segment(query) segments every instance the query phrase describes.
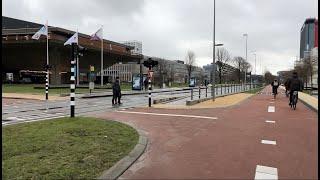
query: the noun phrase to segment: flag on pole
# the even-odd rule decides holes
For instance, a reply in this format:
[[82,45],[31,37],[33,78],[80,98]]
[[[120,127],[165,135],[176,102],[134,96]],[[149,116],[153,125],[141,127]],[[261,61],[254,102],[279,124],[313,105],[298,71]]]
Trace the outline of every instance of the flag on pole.
[[47,37],[48,33],[47,26],[43,26],[41,29],[32,36],[32,39],[34,39],[38,40],[39,39],[41,35],[46,35]]
[[101,27],[97,32],[92,35],[91,36],[90,40],[102,40],[103,38],[103,32]]
[[67,45],[72,45],[70,44],[74,43],[78,44],[78,32],[76,32],[73,36],[68,39],[64,44],[64,46]]

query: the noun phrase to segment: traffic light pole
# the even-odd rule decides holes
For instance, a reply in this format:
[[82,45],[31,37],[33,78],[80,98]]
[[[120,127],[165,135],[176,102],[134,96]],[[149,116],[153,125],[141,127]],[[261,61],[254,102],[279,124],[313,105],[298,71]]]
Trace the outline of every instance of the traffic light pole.
[[[149,77],[148,84],[148,90],[149,96],[148,94],[149,102],[149,107],[151,107],[151,78],[149,75],[148,79]],[[149,66],[149,73],[152,69],[151,66]]]
[[78,49],[76,45],[76,43],[72,43],[72,52],[71,69],[71,77],[70,82],[71,80],[70,89],[70,116],[71,118],[75,116],[75,72],[76,74],[75,68],[77,60],[78,53],[77,50]]

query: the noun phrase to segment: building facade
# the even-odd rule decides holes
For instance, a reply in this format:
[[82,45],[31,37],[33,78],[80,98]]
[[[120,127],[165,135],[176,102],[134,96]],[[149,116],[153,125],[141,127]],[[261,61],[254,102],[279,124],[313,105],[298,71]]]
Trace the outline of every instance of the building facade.
[[[30,38],[44,25],[3,16],[2,17],[2,78],[3,82],[6,81],[7,73],[12,74],[14,82],[20,82],[23,71],[36,76],[41,75],[43,84],[45,77],[45,73],[40,73],[45,70],[46,58],[46,37],[42,35],[38,41]],[[71,74],[70,69],[71,47],[62,44],[76,32],[57,27],[49,26],[48,30],[49,38],[49,64],[53,66],[50,70],[50,84],[69,84]],[[88,50],[79,59],[79,75],[80,83],[88,83],[90,71],[90,65],[95,66],[95,75],[101,70],[101,43],[97,41],[90,41],[90,35],[79,33],[79,44]],[[104,69],[118,62],[138,62],[142,59],[142,55],[133,55],[130,51],[133,47],[112,41],[103,39],[103,45]],[[38,75],[34,73],[38,71]]]
[[132,54],[142,54],[142,42],[134,40],[132,41],[126,41],[122,42],[123,44],[134,47],[135,48],[131,50]]
[[306,53],[310,52],[313,48],[318,47],[318,19],[313,18],[310,18],[306,19],[300,31],[300,59],[303,59],[306,55]]

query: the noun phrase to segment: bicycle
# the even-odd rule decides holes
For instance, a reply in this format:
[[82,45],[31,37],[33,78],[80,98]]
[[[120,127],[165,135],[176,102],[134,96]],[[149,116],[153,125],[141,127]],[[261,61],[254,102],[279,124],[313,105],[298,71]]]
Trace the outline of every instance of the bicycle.
[[292,99],[291,108],[295,110],[296,109],[296,105],[298,100],[298,91],[294,91],[292,97]]
[[276,99],[277,91],[278,90],[273,90],[274,99]]

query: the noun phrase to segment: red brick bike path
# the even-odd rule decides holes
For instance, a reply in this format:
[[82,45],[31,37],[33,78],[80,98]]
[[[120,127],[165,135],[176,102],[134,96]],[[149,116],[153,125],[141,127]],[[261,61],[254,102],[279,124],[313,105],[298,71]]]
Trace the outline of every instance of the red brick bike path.
[[[96,115],[96,116],[128,123],[144,131],[149,139],[149,143],[146,151],[119,179],[254,179],[257,165],[267,166],[277,168],[279,179],[318,179],[318,128],[317,114],[299,102],[295,111],[291,110],[288,105],[287,98],[281,93],[274,101],[270,93],[270,87],[263,89],[263,94],[256,95],[236,106],[225,108],[184,110],[180,109],[172,109],[136,108],[125,111],[161,113],[217,117],[217,120],[209,119],[132,114],[117,112],[110,112]],[[276,140],[276,145],[261,144],[261,140]],[[267,112],[268,106],[275,106],[275,113]],[[264,122],[267,120],[275,121],[275,124]]]

